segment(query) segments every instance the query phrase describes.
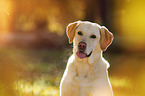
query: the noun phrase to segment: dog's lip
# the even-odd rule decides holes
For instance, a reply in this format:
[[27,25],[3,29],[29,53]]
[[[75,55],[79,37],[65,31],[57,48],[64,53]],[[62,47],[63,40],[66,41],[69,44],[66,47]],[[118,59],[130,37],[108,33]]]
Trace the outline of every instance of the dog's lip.
[[[89,57],[92,55],[92,50],[88,55],[83,51],[77,51],[76,53],[78,56],[78,53],[82,53],[86,55],[85,56],[84,58]],[[81,57],[81,59],[82,59],[82,58]]]
[[92,53],[92,51],[87,55],[86,56],[86,57],[90,57]]

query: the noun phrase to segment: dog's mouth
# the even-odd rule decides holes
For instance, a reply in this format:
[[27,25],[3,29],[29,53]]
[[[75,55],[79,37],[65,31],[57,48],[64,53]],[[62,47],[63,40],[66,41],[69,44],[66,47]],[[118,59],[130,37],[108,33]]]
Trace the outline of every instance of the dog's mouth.
[[82,51],[78,51],[77,54],[78,58],[83,59],[87,57],[90,57],[92,53],[92,50],[88,55]]

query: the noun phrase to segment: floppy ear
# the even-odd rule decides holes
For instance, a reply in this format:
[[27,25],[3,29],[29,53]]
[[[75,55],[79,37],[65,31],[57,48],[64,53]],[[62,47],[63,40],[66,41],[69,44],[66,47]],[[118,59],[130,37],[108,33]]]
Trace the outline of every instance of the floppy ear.
[[103,51],[105,51],[110,44],[112,43],[113,39],[114,38],[112,33],[104,26],[102,26],[100,30],[100,36],[101,34],[100,42],[100,46]]
[[66,30],[67,34],[67,35],[69,39],[69,43],[72,43],[75,35],[75,31],[79,25],[81,21],[77,21],[73,23],[70,23],[67,27],[67,32]]

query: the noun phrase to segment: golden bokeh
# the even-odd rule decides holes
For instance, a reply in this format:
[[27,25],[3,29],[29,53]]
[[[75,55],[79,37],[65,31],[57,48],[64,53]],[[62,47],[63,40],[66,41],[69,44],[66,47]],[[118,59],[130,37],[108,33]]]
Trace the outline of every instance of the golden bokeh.
[[144,19],[145,15],[145,5],[144,7],[145,1],[143,0],[127,0],[126,4],[125,4],[123,9],[122,7],[121,16],[121,25],[120,30],[122,30],[122,33],[121,33],[124,39],[123,43],[124,42],[125,42],[124,45],[129,51],[131,46],[132,47],[134,48],[130,50],[144,50],[145,42],[145,17]]
[[11,0],[0,0],[0,34],[4,34],[9,32],[10,22],[11,18],[12,4]]

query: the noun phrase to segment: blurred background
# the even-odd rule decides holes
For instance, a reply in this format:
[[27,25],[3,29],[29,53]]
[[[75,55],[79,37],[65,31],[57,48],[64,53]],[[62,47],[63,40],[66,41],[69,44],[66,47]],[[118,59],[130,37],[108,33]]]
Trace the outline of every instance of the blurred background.
[[111,46],[104,53],[104,57],[110,62],[109,75],[110,79],[114,92],[114,96],[145,96],[144,88],[145,84],[145,42],[145,1],[143,0],[0,0],[0,94],[3,96],[59,96],[59,84],[65,68],[67,60],[72,53],[72,45],[69,45],[65,30],[68,24],[77,20],[87,20],[93,22],[97,22],[98,24],[106,26],[114,35],[114,40]]

